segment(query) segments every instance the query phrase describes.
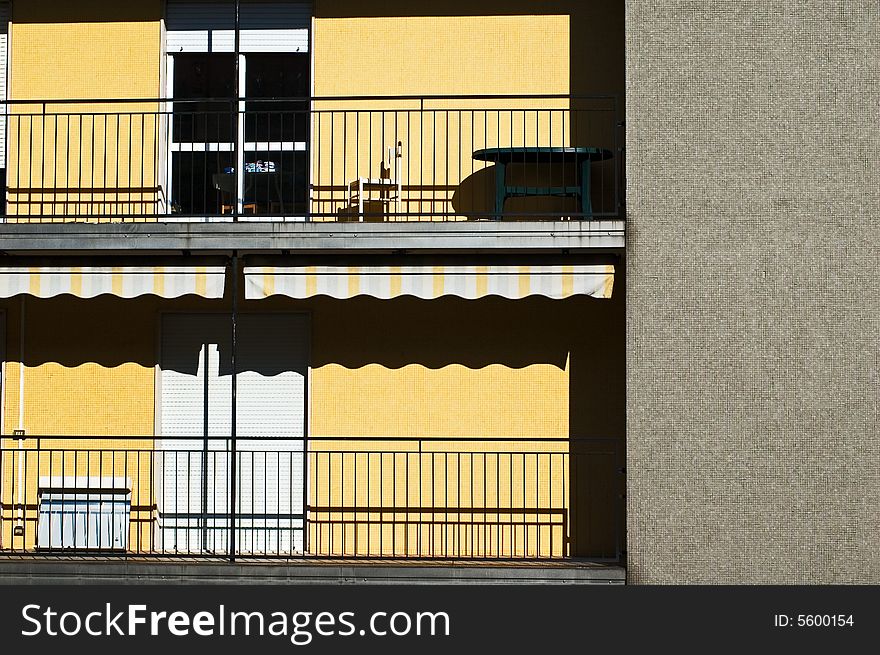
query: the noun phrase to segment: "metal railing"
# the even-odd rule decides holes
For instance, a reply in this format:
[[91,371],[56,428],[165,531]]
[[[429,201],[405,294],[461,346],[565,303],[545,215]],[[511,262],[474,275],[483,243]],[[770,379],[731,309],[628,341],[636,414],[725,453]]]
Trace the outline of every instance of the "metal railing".
[[619,562],[623,547],[623,453],[620,439],[424,438],[311,438],[307,441],[278,438],[212,438],[3,437],[0,452],[0,554],[67,554],[113,556],[308,558],[402,558],[532,560],[581,557]]
[[0,120],[4,138],[5,218],[6,222],[271,221],[386,221],[585,219],[619,217],[622,205],[623,138],[617,99],[613,96],[409,96],[246,99],[149,99],[6,101]]

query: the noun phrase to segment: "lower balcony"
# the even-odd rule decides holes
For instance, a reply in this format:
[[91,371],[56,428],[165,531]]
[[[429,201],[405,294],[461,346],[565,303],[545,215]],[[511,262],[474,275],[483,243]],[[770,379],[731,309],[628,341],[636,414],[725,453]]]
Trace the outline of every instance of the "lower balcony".
[[275,576],[279,570],[328,571],[359,567],[360,576],[426,568],[485,577],[516,566],[518,574],[570,576],[601,567],[621,572],[624,558],[624,270],[611,259],[580,256],[291,257],[265,255],[216,260],[210,257],[79,257],[9,260],[0,290],[0,390],[3,396],[0,484],[0,575],[86,561],[96,580],[112,567],[146,567],[159,577],[181,566],[239,567],[245,560]]
[[344,560],[560,561],[575,558],[619,564],[622,554],[623,456],[618,439],[468,439],[394,438],[328,439],[184,438],[138,439],[32,437],[24,439],[4,439],[0,455],[3,483],[0,534],[3,555],[67,555],[121,558],[158,558]]

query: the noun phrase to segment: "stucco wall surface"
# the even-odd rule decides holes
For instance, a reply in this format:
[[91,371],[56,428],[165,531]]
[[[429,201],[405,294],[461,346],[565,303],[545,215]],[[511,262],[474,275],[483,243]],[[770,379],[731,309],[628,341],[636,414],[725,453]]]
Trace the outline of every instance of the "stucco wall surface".
[[880,11],[876,2],[809,0],[797,2],[631,2],[627,3],[627,177],[628,181],[627,276],[628,511],[629,581],[639,583],[877,583],[880,579],[880,468],[878,462],[880,291],[877,279],[880,193],[878,111],[880,104]]

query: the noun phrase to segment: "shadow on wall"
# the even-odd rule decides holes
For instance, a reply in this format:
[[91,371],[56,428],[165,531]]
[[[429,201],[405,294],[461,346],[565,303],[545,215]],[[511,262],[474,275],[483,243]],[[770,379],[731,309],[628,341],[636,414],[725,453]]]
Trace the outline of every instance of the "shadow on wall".
[[[243,313],[305,311],[311,315],[311,367],[315,369],[332,364],[353,370],[373,364],[392,370],[415,364],[434,370],[455,365],[477,370],[495,364],[515,369],[542,364],[569,371],[568,436],[575,439],[609,437],[622,440],[625,428],[625,383],[624,280],[620,266],[611,300],[578,297],[557,301],[533,296],[524,300],[508,300],[495,297],[472,301],[455,298],[380,300],[364,297],[344,301],[323,297],[300,301],[278,297],[241,303]],[[172,300],[147,297],[131,300],[106,297],[82,300],[67,296],[50,299],[26,298],[25,364],[30,368],[53,363],[70,368],[93,362],[108,369],[133,362],[149,369],[157,364],[161,312],[228,312],[230,299],[210,300],[190,297]],[[623,487],[611,456],[597,456],[596,444],[571,443],[569,471],[571,505],[575,518],[572,524],[572,554],[585,556],[614,553],[621,515],[613,512]],[[20,298],[5,301],[7,324],[6,361],[18,361]],[[188,366],[196,370],[200,340],[195,340]],[[266,363],[257,372],[272,376],[283,371]],[[228,335],[221,325],[221,333],[214,337],[222,343]]]
[[109,22],[148,22],[160,20],[164,14],[164,2],[160,0],[140,0],[136,2],[109,2],[105,0],[78,0],[74,3],[67,0],[27,0],[27,2],[14,2],[12,20],[17,23],[86,23]]
[[569,425],[571,437],[605,437],[622,435],[624,431],[624,350],[624,279],[618,274],[612,299],[606,301],[583,297],[559,301],[536,297],[521,301],[493,298],[471,301],[453,298],[431,301],[406,298],[389,301],[361,298],[344,301],[322,298],[314,301],[312,323],[312,367],[335,363],[353,370],[374,363],[387,368],[399,368],[413,363],[434,369],[457,364],[476,370],[496,363],[511,368],[521,368],[535,364],[549,364],[561,370],[568,364],[570,392]]
[[[532,0],[483,0],[476,2],[465,0],[452,0],[441,3],[414,3],[407,0],[390,0],[380,3],[365,3],[352,0],[314,0],[314,13],[317,18],[466,16],[566,15],[570,17],[570,44],[569,55],[570,85],[569,92],[574,95],[603,94],[616,94],[623,98],[625,87],[624,25],[625,19],[625,3],[621,0],[553,0],[537,3]],[[536,66],[540,66],[541,58],[536,56]]]
[[[409,18],[437,17],[562,16],[568,17],[568,82],[566,92],[572,96],[564,122],[564,143],[548,141],[530,145],[563,145],[607,148],[613,150],[622,144],[623,132],[615,125],[625,114],[625,3],[621,0],[553,0],[537,3],[532,0],[488,0],[477,2],[458,0],[442,3],[415,3],[398,0],[370,4],[348,0],[315,0],[314,9],[315,19],[376,18],[394,17]],[[403,191],[410,200],[412,212],[436,202],[438,190],[442,211],[472,219],[490,219],[494,211],[494,169],[490,166],[462,178],[459,183],[436,190],[406,183]],[[593,164],[593,212],[607,214],[620,212],[623,166],[619,151],[612,160]],[[505,203],[505,210],[512,215],[519,213],[560,217],[580,211],[574,198],[514,198]],[[475,64],[467,61],[467,67],[484,67],[485,79],[481,92],[526,93],[513,81],[500,85],[491,62]],[[388,94],[405,87],[407,94],[437,94],[437,81],[433,78],[418,81],[407,79],[387,84]],[[579,99],[575,96],[615,96],[618,100],[617,114],[609,110],[596,111],[596,99]],[[510,170],[510,184],[555,185],[560,181],[542,180]],[[356,95],[365,91],[355,79],[345,83],[346,92]],[[467,169],[469,147],[452,164]],[[441,83],[448,92],[473,93],[472,87],[455,90],[457,84]],[[532,64],[537,71],[548,60],[536,52]],[[489,142],[474,147],[489,147],[506,144]],[[510,121],[519,121],[519,113],[512,112]],[[337,218],[346,221],[349,214],[343,211]],[[559,66],[559,62],[551,59],[546,65]],[[381,217],[381,207],[370,211]]]

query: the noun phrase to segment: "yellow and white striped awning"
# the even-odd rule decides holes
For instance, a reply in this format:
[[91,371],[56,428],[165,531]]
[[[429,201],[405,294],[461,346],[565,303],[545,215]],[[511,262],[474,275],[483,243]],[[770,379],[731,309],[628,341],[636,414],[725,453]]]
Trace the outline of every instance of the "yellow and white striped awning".
[[382,299],[410,296],[425,299],[434,299],[444,296],[455,296],[468,299],[496,296],[513,299],[537,296],[560,299],[578,295],[587,295],[598,298],[611,298],[615,267],[604,265],[507,266],[368,266],[354,267],[332,266],[290,266],[284,267],[252,266],[244,268],[247,299],[259,299],[275,295],[304,298],[322,295],[343,299],[364,295]]
[[131,298],[146,295],[154,295],[166,298],[174,298],[191,294],[207,298],[219,298],[223,296],[225,270],[224,266],[79,267],[37,266],[33,267],[0,267],[0,297],[10,297],[23,294],[46,298],[67,294],[82,298],[90,298],[105,294],[126,298]]

